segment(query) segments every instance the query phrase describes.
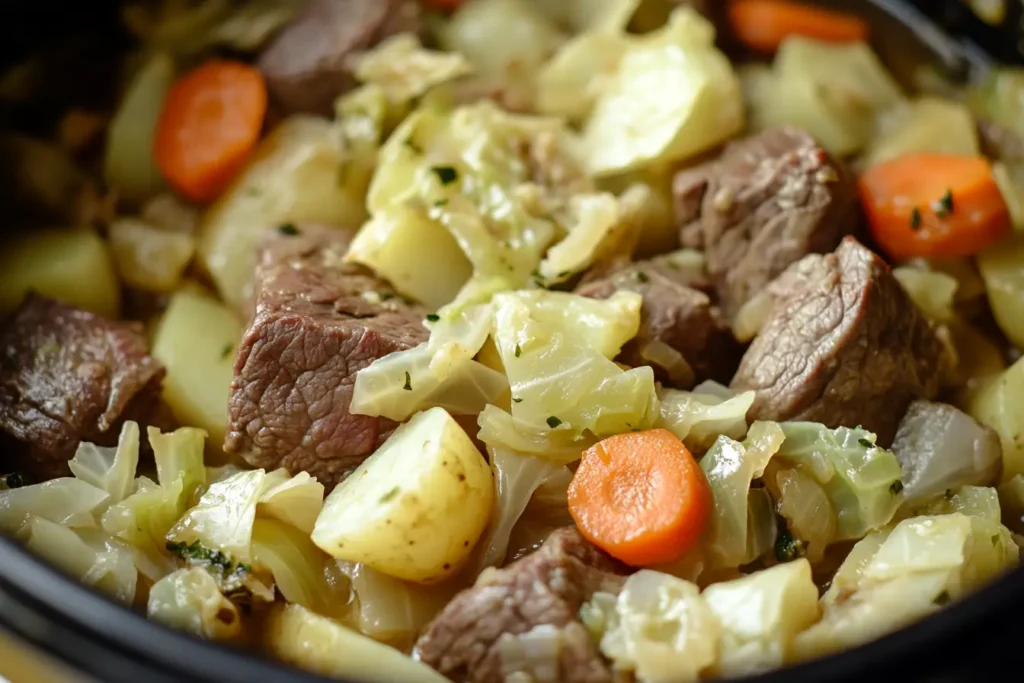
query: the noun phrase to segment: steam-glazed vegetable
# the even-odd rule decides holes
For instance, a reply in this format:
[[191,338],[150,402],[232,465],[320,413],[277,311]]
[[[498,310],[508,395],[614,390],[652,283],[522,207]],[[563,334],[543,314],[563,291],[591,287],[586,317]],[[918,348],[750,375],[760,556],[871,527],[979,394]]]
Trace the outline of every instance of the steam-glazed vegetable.
[[468,561],[470,553],[483,533],[492,514],[494,495],[491,472],[479,451],[459,425],[442,408],[434,408],[414,416],[327,498],[312,534],[313,541],[333,557],[346,561],[358,562],[396,578],[423,583],[435,583],[455,573]]
[[1024,540],[1024,262],[1024,71],[994,65],[968,86],[945,81],[899,44],[885,13],[805,0],[125,0],[121,23],[137,41],[106,41],[94,56],[40,54],[0,72],[1,148],[11,157],[0,198],[0,440],[0,530],[86,586],[174,627],[338,679],[487,683],[686,683],[748,676],[849,648],[925,617],[1017,566]]

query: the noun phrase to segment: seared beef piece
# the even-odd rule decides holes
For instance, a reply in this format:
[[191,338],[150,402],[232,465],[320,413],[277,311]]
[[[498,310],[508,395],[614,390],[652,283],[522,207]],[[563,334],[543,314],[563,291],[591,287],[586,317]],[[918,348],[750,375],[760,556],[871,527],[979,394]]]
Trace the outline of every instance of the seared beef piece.
[[804,270],[804,278],[794,279],[789,295],[776,302],[763,328],[744,356],[730,387],[737,391],[757,390],[756,400],[748,414],[750,420],[802,420],[819,422],[831,427],[860,425],[878,435],[879,443],[888,446],[908,405],[915,399],[934,397],[939,387],[945,349],[922,314],[909,299],[883,260],[849,236],[832,255],[810,255],[792,268]]
[[997,123],[982,120],[978,122],[979,141],[983,152],[987,157],[997,160],[1024,160],[1024,141],[1013,131]]
[[721,308],[730,319],[748,299],[794,262],[809,253],[826,253],[836,248],[843,236],[854,233],[858,223],[857,198],[854,180],[841,163],[831,158],[805,131],[790,127],[777,127],[729,144],[718,159],[677,173],[674,181],[675,207],[683,245],[705,249],[709,274],[718,290]]
[[562,638],[559,679],[567,683],[603,683],[612,681],[611,668],[602,658],[579,620],[579,608],[597,592],[619,593],[628,569],[584,540],[574,526],[554,531],[539,550],[503,568],[482,573],[474,586],[457,595],[427,627],[414,649],[421,660],[452,679],[480,683],[499,681],[515,671],[505,671],[500,652],[502,639],[513,639],[538,627],[554,627]]
[[407,31],[418,32],[421,25],[421,8],[417,0],[307,0],[306,6],[295,22],[283,30],[261,55],[258,62],[274,101],[284,114],[311,113],[326,115],[332,113],[335,97],[355,86],[350,59],[353,54],[366,50],[388,36]]
[[705,284],[692,273],[673,268],[670,255],[632,264],[604,278],[587,282],[577,288],[576,293],[588,297],[604,299],[621,289],[638,293],[643,297],[640,330],[636,338],[624,347],[617,360],[631,366],[652,365],[660,380],[679,385],[679,378],[670,377],[667,371],[642,353],[643,347],[653,341],[662,342],[681,354],[694,371],[694,382],[709,379],[727,383],[738,365],[743,350],[707,294],[696,287]]
[[330,489],[375,450],[397,426],[392,421],[349,413],[356,372],[383,356],[415,346],[429,337],[422,323],[427,311],[396,296],[390,286],[363,268],[341,262],[351,233],[315,226],[288,227],[287,232],[277,231],[264,247],[256,273],[256,308],[254,317],[240,344],[230,396],[226,452],[243,456],[252,466],[270,469],[283,466],[292,472],[307,471]]
[[116,444],[121,425],[126,419],[146,423],[158,405],[164,368],[150,356],[141,324],[114,321],[35,295],[29,295],[0,333],[0,429],[26,446],[30,462],[24,466],[43,478],[67,474],[67,460],[73,457],[78,443],[83,440],[106,445]]

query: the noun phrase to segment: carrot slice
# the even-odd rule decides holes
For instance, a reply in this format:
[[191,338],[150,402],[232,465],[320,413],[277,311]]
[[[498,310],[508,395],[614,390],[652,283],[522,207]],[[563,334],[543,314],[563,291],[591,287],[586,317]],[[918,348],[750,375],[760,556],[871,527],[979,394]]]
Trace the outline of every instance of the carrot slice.
[[154,148],[155,161],[165,178],[183,196],[196,203],[207,203],[217,198],[240,170],[258,142],[267,106],[267,91],[260,72],[252,66],[236,61],[214,60],[207,62],[181,78],[172,86],[166,98],[158,125]]
[[710,488],[701,468],[681,441],[668,430],[658,429],[606,438],[585,452],[568,490],[569,510],[582,535],[609,554],[632,566],[642,566],[676,561],[696,545],[707,524],[713,503]]
[[960,257],[972,255],[995,243],[1011,229],[1011,223],[1008,208],[995,180],[989,162],[982,157],[934,154],[914,154],[900,157],[870,168],[859,177],[859,191],[874,240],[892,260],[901,261],[914,257]]
[[739,41],[752,50],[769,53],[776,51],[784,40],[791,35],[800,35],[831,42],[866,41],[869,34],[869,25],[865,20],[850,14],[783,0],[735,0],[729,4],[728,15],[732,32]]

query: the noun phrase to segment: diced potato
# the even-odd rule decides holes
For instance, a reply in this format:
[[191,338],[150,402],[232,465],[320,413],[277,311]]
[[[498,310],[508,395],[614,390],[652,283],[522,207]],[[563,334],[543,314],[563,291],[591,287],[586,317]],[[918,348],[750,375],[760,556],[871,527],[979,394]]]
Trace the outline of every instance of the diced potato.
[[397,680],[408,681],[412,683],[450,683],[447,679],[426,665],[414,660],[395,649],[377,642],[330,619],[317,615],[298,605],[292,604],[277,609],[269,619],[266,630],[266,645],[277,657],[312,673],[347,680],[386,683]]
[[445,410],[436,407],[418,414],[397,430],[387,441],[328,496],[311,536],[317,545],[339,560],[362,563],[385,574],[417,583],[436,583],[455,573],[466,561],[491,519],[494,495],[491,470],[470,438]]
[[120,309],[120,287],[112,260],[102,239],[91,230],[75,229],[63,229],[24,234],[0,240],[0,318],[14,310],[30,290],[110,318],[118,317]]
[[[351,244],[345,259],[367,266],[391,282],[401,293],[436,309],[452,301],[472,274],[472,266],[451,234],[439,223],[430,219],[415,207],[399,204],[375,214],[373,219],[365,224]],[[430,268],[422,268],[425,260],[429,261]]]
[[109,238],[112,255],[119,274],[126,284],[143,290],[157,292],[172,292],[181,282],[184,272],[192,260],[195,252],[195,239],[185,232],[162,230],[138,219],[125,218],[115,221],[109,228]]
[[365,177],[353,173],[351,179],[343,173],[346,158],[340,140],[329,121],[313,117],[297,116],[287,119],[262,141],[253,158],[222,198],[206,211],[200,222],[199,258],[201,263],[210,274],[224,300],[238,310],[243,310],[251,298],[253,269],[255,264],[255,248],[267,229],[283,222],[313,222],[346,227],[357,227],[364,218]]
[[194,289],[183,289],[174,294],[156,331],[152,353],[167,369],[162,396],[177,419],[184,424],[205,429],[209,435],[207,442],[208,452],[217,453],[222,446],[226,431],[228,398],[237,346],[242,334],[242,325],[231,309]]
[[992,168],[993,176],[997,183],[1006,203],[1014,229],[1019,233],[1024,231],[1024,164],[1017,162],[996,162]]
[[1024,240],[1012,239],[1001,243],[980,253],[977,257],[978,265],[987,290],[989,302],[996,321],[1001,329],[1017,348],[1024,348]]
[[1018,474],[1024,474],[1024,415],[1021,411],[1020,407],[1024,401],[1024,359],[1021,359],[999,375],[983,384],[971,394],[968,410],[969,414],[981,423],[990,427],[998,433],[1002,448],[1003,462],[1002,481],[1006,481]]
[[948,100],[933,98],[924,98],[914,102],[896,114],[888,130],[884,130],[872,140],[864,155],[863,164],[865,168],[911,153],[940,153],[962,155],[979,155],[979,146],[976,122],[968,108],[962,104]]

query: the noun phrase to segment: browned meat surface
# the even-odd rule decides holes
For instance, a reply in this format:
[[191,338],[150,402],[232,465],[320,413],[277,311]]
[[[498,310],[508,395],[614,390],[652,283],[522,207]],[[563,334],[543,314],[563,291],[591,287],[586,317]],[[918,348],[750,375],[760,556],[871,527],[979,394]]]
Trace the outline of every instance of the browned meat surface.
[[579,609],[596,592],[616,593],[621,589],[626,568],[591,545],[572,526],[554,532],[539,550],[503,568],[482,573],[474,586],[457,595],[425,630],[416,645],[416,652],[421,660],[452,679],[483,683],[504,680],[510,672],[500,653],[504,647],[514,647],[517,637],[539,627],[556,629],[561,641],[559,680],[568,683],[610,683],[612,676],[609,665],[603,660],[579,619]]
[[335,98],[355,85],[350,59],[353,54],[369,48],[388,36],[407,31],[418,32],[421,24],[420,3],[414,0],[308,0],[302,14],[273,41],[261,55],[258,62],[274,102],[284,114],[304,112],[326,115],[332,113]]
[[729,144],[718,159],[679,172],[674,180],[675,207],[683,245],[705,249],[709,273],[718,291],[721,308],[730,319],[746,301],[789,266],[808,253],[828,253],[836,247],[843,236],[854,233],[859,222],[854,180],[841,163],[833,159],[806,133],[793,127],[778,127]]
[[789,295],[776,304],[760,332],[747,351],[731,384],[733,390],[754,390],[758,393],[748,419],[815,421],[831,427],[859,425],[878,434],[879,442],[888,446],[907,407],[914,399],[934,397],[939,387],[944,348],[919,310],[915,308],[883,260],[849,236],[833,254],[808,256],[792,268],[803,270],[801,277],[792,279]]
[[150,356],[141,324],[116,322],[31,294],[0,332],[0,429],[25,446],[30,460],[24,467],[43,476],[56,476],[67,473],[66,461],[74,455],[78,443],[83,440],[108,445],[115,443],[122,423],[127,419],[146,423],[158,405],[164,368]]
[[243,456],[253,467],[286,467],[290,472],[306,471],[331,488],[376,449],[397,426],[391,421],[349,413],[356,372],[387,354],[410,348],[428,339],[422,323],[426,311],[394,294],[390,286],[361,267],[341,263],[351,233],[313,226],[289,227],[287,233],[278,231],[265,246],[256,273],[257,300],[254,317],[240,344],[231,391],[225,451]]
[[[742,349],[708,294],[698,288],[705,284],[702,278],[673,266],[670,255],[632,264],[608,276],[587,282],[577,288],[577,294],[594,298],[609,298],[615,291],[624,290],[639,293],[643,299],[640,330],[636,338],[625,346],[618,360],[631,366],[652,365],[660,380],[683,388],[706,379],[728,382],[739,363]],[[680,353],[694,372],[688,381],[675,377],[644,348],[653,342],[660,342]]]

